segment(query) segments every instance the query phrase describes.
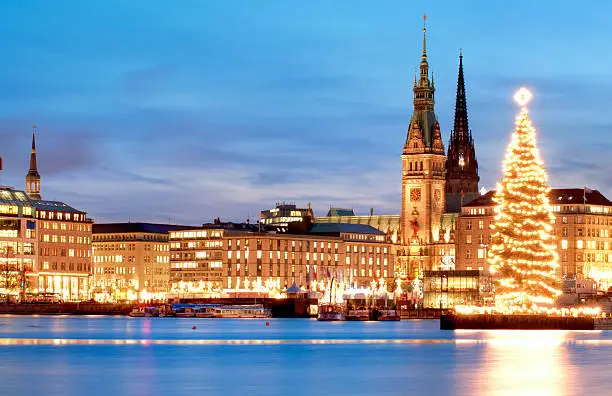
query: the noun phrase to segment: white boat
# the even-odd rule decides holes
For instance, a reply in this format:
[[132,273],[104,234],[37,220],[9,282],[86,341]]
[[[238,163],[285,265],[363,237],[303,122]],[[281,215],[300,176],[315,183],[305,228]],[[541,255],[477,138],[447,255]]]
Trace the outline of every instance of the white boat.
[[342,321],[346,320],[343,305],[339,304],[328,303],[328,304],[319,304],[318,315],[317,320],[322,321]]
[[201,318],[211,318],[215,317],[215,309],[219,307],[215,305],[216,306],[203,306],[198,308],[195,314],[196,317]]
[[271,318],[271,312],[269,309],[265,309],[262,305],[222,305],[224,306],[215,307],[214,309],[213,316],[216,318]]
[[136,307],[138,308],[134,308],[128,315],[128,316],[133,317],[149,317],[154,316],[149,312],[147,311],[145,307]]
[[194,308],[188,307],[181,307],[176,310],[176,317],[184,317],[188,318],[196,316],[196,312]]

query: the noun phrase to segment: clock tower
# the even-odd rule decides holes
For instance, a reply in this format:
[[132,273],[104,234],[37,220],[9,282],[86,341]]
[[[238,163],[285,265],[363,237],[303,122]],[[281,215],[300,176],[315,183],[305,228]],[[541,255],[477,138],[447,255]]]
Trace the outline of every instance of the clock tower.
[[446,161],[439,124],[434,111],[434,89],[433,75],[430,81],[426,49],[426,28],[424,24],[423,33],[423,50],[420,65],[419,79],[415,78],[413,90],[414,94],[414,108],[402,154],[402,189],[401,228],[401,244],[406,245],[428,245],[436,242],[444,236],[439,235],[441,223],[441,216],[445,209]]

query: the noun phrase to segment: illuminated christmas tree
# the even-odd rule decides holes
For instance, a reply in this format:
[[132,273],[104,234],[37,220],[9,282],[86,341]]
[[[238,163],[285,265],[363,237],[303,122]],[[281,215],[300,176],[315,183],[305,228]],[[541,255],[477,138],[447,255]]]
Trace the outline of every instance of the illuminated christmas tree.
[[497,187],[494,200],[497,204],[492,237],[488,257],[492,272],[498,277],[496,284],[496,309],[505,312],[516,312],[541,311],[552,305],[556,297],[561,293],[555,271],[558,266],[558,257],[552,231],[555,218],[548,197],[550,189],[547,183],[548,177],[536,144],[536,134],[529,117],[526,106],[532,95],[527,89],[521,88],[513,98],[521,105],[521,111],[516,120],[516,126],[503,165],[503,177]]

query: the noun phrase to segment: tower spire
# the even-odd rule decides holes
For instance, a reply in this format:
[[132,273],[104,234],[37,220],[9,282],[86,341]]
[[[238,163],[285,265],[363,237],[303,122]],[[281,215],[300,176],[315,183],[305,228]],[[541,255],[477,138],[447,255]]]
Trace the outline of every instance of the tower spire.
[[458,79],[457,83],[456,102],[455,108],[454,127],[453,134],[456,139],[465,140],[468,136],[469,132],[466,97],[465,88],[465,84],[462,59],[463,59],[462,51],[460,49]]
[[36,142],[37,125],[33,125],[32,134],[32,141],[30,159],[30,167],[28,172],[26,176],[26,192],[30,198],[30,199],[39,200],[41,199],[40,190],[40,175],[37,169]]
[[423,16],[423,46],[422,59],[425,60],[426,60],[427,56],[426,49],[426,19],[427,17],[425,13]]
[[478,188],[478,167],[474,145],[469,128],[467,110],[467,105],[464,74],[463,67],[463,54],[460,48],[455,111],[453,130],[451,133],[446,164],[447,213],[459,212],[463,203],[477,197],[479,193]]

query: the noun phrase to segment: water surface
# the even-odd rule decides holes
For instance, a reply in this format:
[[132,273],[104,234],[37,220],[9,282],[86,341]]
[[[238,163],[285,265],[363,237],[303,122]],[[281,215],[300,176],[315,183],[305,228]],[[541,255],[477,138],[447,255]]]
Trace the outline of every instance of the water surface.
[[438,321],[364,322],[320,322],[302,319],[277,319],[267,320],[95,317],[0,316],[0,395],[287,395],[291,396],[312,395],[536,395],[611,394],[607,364],[612,348],[612,332],[530,331],[440,331]]

